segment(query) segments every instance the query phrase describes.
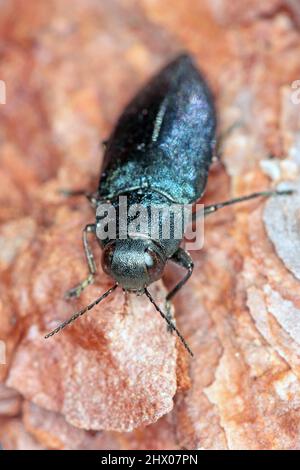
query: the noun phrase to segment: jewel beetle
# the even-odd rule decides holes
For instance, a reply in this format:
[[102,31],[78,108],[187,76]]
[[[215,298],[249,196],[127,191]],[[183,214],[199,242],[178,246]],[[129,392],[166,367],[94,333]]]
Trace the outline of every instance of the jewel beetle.
[[[94,194],[83,191],[66,191],[67,195],[74,196],[84,194],[96,210],[104,201],[110,202],[118,212],[120,196],[126,196],[129,206],[137,203],[148,209],[152,204],[168,208],[175,203],[181,206],[194,203],[201,198],[205,189],[209,170],[215,150],[216,134],[216,113],[212,94],[204,78],[189,55],[181,54],[162,69],[133,99],[124,110],[105,146],[105,152],[98,189]],[[96,305],[109,295],[119,286],[125,291],[146,295],[166,322],[170,331],[175,331],[190,354],[193,355],[188,345],[171,318],[170,311],[170,301],[187,281],[193,272],[193,262],[191,256],[180,245],[182,240],[174,237],[170,238],[159,237],[154,240],[149,229],[135,233],[125,239],[120,237],[118,231],[115,236],[104,240],[97,237],[98,229],[102,228],[103,219],[96,216],[96,221],[86,226],[83,231],[83,242],[89,273],[86,279],[67,292],[67,297],[78,297],[83,289],[93,282],[96,271],[96,263],[88,239],[88,234],[94,234],[102,248],[102,268],[114,281],[114,285],[92,303],[79,311],[48,334],[46,338],[52,336]],[[169,260],[186,269],[186,274],[166,296],[166,307],[164,311],[158,306],[148,289],[149,285],[162,277],[165,266]],[[291,191],[274,191],[260,192],[204,207],[204,216],[214,212],[225,206],[260,196],[269,196],[277,194],[290,194]],[[164,220],[160,218],[160,224],[164,225]]]

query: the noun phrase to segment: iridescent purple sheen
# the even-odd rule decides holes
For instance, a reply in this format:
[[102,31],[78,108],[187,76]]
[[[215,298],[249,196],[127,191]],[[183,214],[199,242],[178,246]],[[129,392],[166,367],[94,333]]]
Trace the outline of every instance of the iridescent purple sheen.
[[157,190],[179,204],[194,202],[203,194],[212,157],[215,136],[216,118],[212,95],[204,79],[188,55],[180,55],[157,74],[136,96],[128,105],[121,116],[107,144],[99,187],[99,195],[104,198],[133,191],[139,188],[145,193],[152,190]]

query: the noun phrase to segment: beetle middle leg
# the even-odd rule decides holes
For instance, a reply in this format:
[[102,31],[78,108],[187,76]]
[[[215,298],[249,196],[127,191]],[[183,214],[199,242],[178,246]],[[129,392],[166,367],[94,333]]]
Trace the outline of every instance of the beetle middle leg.
[[86,257],[89,270],[89,274],[86,279],[85,279],[73,288],[68,290],[65,295],[66,298],[78,297],[85,288],[89,285],[93,283],[96,272],[96,266],[94,256],[92,250],[88,241],[88,234],[91,233],[96,234],[96,224],[87,224],[83,231],[83,245]]
[[[285,195],[290,195],[295,192],[292,190],[271,190],[269,191],[264,191],[252,193],[248,195],[235,198],[219,203],[208,205],[204,207],[204,216],[211,214],[224,207],[259,197],[265,197]],[[193,216],[194,221],[197,217],[197,211]]]
[[97,203],[98,199],[98,195],[97,192],[89,192],[83,189],[75,190],[62,189],[60,192],[63,196],[68,197],[85,196],[88,200],[93,208],[96,208]]
[[[194,266],[193,261],[189,253],[182,248],[180,246],[177,251],[173,255],[169,260],[181,266],[187,270],[186,274],[175,286],[171,291],[167,294],[165,304],[166,312],[166,316],[172,321],[171,306],[170,301],[174,296],[183,286],[188,280],[192,274]],[[173,331],[168,325],[168,331]]]

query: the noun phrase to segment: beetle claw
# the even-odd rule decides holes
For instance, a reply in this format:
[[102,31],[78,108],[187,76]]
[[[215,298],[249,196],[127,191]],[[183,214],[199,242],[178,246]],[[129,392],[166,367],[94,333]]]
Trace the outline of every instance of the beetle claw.
[[76,288],[77,287],[69,289],[65,292],[64,297],[67,300],[79,297],[81,292],[78,287]]

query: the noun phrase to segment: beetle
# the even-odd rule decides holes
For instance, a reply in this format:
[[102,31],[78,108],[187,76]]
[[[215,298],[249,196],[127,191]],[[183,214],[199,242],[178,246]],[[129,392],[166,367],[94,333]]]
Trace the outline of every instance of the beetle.
[[[162,69],[133,99],[126,107],[109,139],[105,144],[105,152],[98,189],[96,193],[87,193],[83,191],[67,191],[67,195],[73,196],[85,194],[96,211],[100,204],[109,201],[118,212],[120,196],[127,196],[129,206],[138,203],[147,209],[152,205],[160,205],[167,208],[174,203],[182,206],[193,203],[200,199],[204,192],[215,149],[216,115],[213,96],[204,78],[189,55],[181,54]],[[97,236],[97,230],[103,228],[103,218],[96,216],[96,223],[88,224],[83,231],[83,243],[89,271],[87,278],[66,293],[68,298],[77,297],[94,279],[96,272],[96,262],[88,241],[88,234],[95,234],[102,249],[102,268],[116,282],[111,288],[97,299],[47,334],[46,338],[52,336],[96,305],[109,295],[120,285],[125,291],[146,295],[160,314],[166,321],[170,331],[175,331],[190,354],[194,355],[172,320],[170,313],[170,301],[190,277],[193,271],[193,262],[191,256],[180,245],[182,240],[178,238],[163,238],[153,239],[148,228],[124,239],[120,237],[118,232],[115,237],[100,240]],[[169,260],[186,269],[186,274],[166,296],[166,313],[159,307],[148,290],[149,285],[162,277],[165,266]],[[260,192],[204,207],[204,216],[212,213],[225,206],[260,196],[270,196],[276,194],[290,194],[290,191],[274,191]]]

